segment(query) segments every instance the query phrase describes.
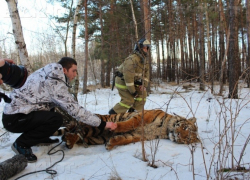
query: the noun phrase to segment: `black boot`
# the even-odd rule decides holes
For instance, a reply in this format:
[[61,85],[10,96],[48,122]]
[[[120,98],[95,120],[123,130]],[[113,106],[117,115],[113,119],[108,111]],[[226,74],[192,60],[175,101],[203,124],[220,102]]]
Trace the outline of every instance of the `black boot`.
[[11,147],[11,148],[16,154],[20,154],[24,155],[28,162],[31,163],[35,162],[37,161],[37,157],[33,154],[32,149],[29,147],[24,147],[20,146],[15,142],[14,142]]
[[132,108],[128,109],[127,113],[128,112],[135,112],[135,109],[131,107]]
[[113,108],[109,110],[109,114],[111,115],[112,114],[117,114],[114,110]]

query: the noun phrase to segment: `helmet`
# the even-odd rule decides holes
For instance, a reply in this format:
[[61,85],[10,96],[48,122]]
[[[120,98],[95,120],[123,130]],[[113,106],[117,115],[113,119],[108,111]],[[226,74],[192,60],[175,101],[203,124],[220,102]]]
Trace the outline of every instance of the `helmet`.
[[144,55],[148,54],[141,49],[145,46],[146,46],[149,51],[150,45],[150,43],[147,39],[143,38],[141,39],[136,43],[135,44],[134,50],[140,53],[142,53],[140,52],[144,53]]

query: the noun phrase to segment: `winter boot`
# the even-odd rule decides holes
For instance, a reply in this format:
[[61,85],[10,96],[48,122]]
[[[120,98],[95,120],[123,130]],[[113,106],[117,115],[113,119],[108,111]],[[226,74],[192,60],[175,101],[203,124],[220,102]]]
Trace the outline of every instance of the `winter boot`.
[[24,147],[20,146],[15,142],[14,142],[11,147],[13,151],[17,154],[21,154],[25,156],[25,157],[29,163],[32,163],[37,161],[37,157],[33,154],[32,149],[29,147]]
[[114,110],[113,108],[109,110],[109,114],[111,115],[112,114],[117,114]]

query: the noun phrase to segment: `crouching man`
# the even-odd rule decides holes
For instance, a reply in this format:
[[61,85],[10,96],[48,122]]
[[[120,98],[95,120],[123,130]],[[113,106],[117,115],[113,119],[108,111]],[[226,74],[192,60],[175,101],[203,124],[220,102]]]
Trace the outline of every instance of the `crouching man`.
[[51,139],[50,137],[62,124],[63,120],[62,116],[58,113],[49,110],[55,107],[59,106],[79,121],[83,122],[89,125],[97,127],[102,130],[106,128],[113,130],[118,126],[115,123],[102,121],[95,115],[78,104],[68,91],[69,85],[67,84],[77,76],[77,62],[73,59],[68,57],[64,57],[57,63],[51,63],[31,74],[27,79],[24,85],[18,89],[14,89],[10,95],[11,103],[5,105],[3,115],[2,121],[4,128],[13,133],[22,133],[11,146],[12,150],[17,154],[23,154],[29,162],[33,162],[37,161],[37,157],[33,153],[31,147],[40,144],[50,144],[58,142],[58,139]]

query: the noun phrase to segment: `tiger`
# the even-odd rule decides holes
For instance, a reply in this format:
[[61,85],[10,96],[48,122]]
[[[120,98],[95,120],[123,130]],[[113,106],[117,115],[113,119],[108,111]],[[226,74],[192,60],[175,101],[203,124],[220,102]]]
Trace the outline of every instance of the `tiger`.
[[[106,122],[117,122],[117,128],[113,131],[106,129],[102,131],[96,127],[90,126],[81,122],[72,121],[63,128],[54,133],[54,136],[59,135],[63,135],[62,139],[66,144],[66,148],[72,149],[75,144],[83,144],[85,148],[89,145],[96,145],[105,144],[105,148],[109,150],[113,149],[115,146],[124,145],[137,142],[142,140],[147,141],[155,139],[169,139],[173,142],[180,144],[188,144],[200,142],[198,135],[198,128],[196,124],[196,118],[187,119],[183,117],[176,115],[172,115],[165,112],[161,110],[144,110],[144,113],[140,112],[131,112],[116,114],[108,115],[104,115],[96,114],[100,119]],[[143,126],[144,136],[142,136],[142,128]]]

